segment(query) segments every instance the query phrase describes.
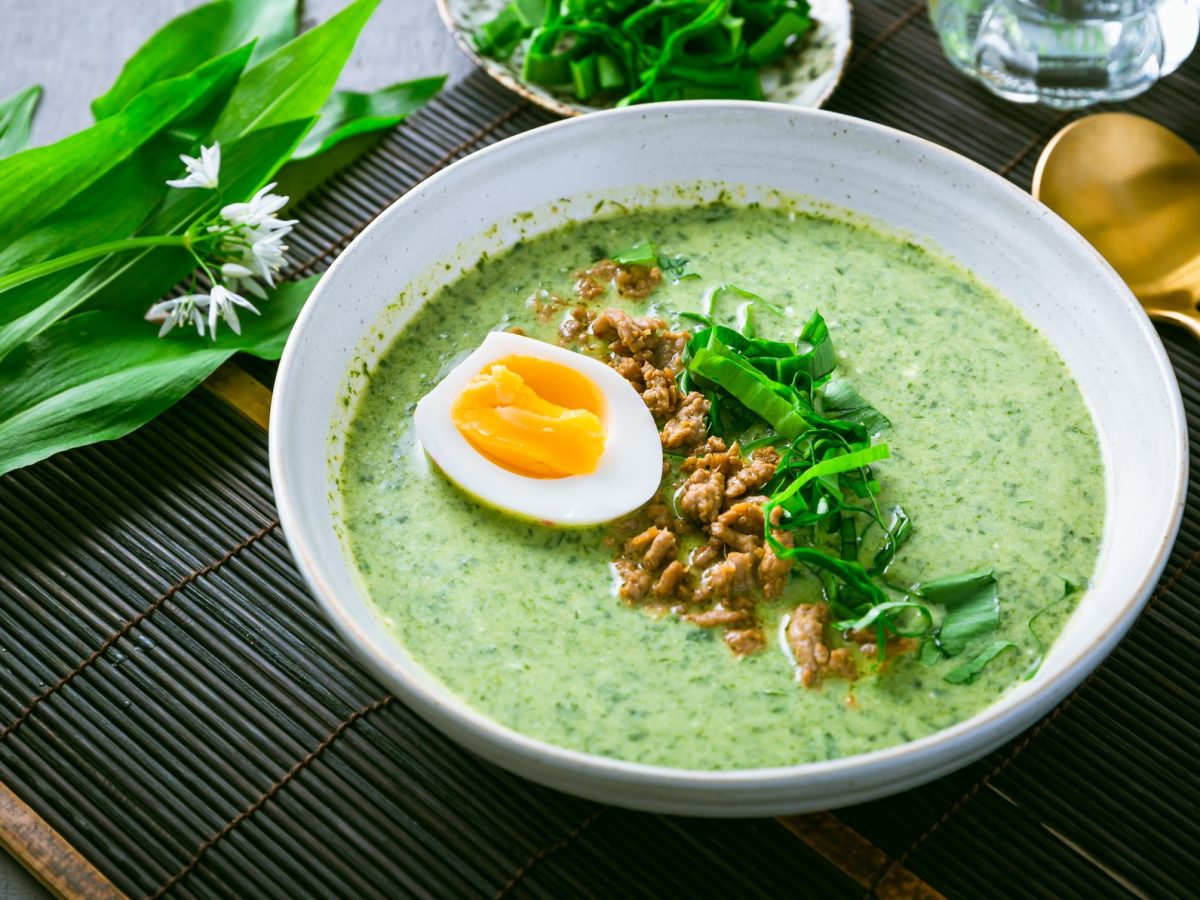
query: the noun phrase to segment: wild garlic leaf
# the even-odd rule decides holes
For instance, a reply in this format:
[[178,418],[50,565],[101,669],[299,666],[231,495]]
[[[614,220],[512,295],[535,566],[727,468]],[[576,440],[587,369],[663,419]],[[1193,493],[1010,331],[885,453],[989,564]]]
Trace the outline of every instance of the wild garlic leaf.
[[[776,431],[792,441],[811,427],[830,427],[860,440],[867,434],[859,423],[825,419],[816,412],[810,396],[812,379],[828,374],[828,358],[836,362],[828,332],[821,317],[815,313],[803,331],[815,343],[805,340],[803,349],[790,343],[749,337],[731,328],[714,324],[697,331],[688,343],[683,358],[685,370],[681,378],[681,390],[692,390],[696,380],[706,395],[712,393],[708,386],[715,386],[774,427]],[[733,425],[747,426],[735,412],[718,403],[716,411],[710,410],[716,434],[730,433]],[[731,285],[723,285],[707,293],[709,300],[723,293],[730,293],[764,302],[756,295]],[[700,321],[711,321],[706,314],[687,314]]]
[[777,506],[783,505],[808,482],[821,477],[855,471],[876,462],[889,458],[890,452],[887,444],[878,444],[841,455],[829,457],[806,469],[788,485],[786,489],[770,497],[769,501],[764,507],[764,516]]
[[664,256],[658,256],[657,263],[664,276],[676,283],[688,279],[698,279],[702,276],[688,268],[689,259],[681,255],[672,257]]
[[91,107],[97,122],[119,111],[135,96],[154,83],[187,74],[209,60],[254,41],[251,64],[266,56],[292,38],[296,33],[298,0],[218,0],[189,11],[169,22],[151,37],[128,59],[113,86],[103,95],[94,100]]
[[[134,232],[169,192],[165,180],[180,174],[179,154],[193,149],[169,129],[154,137],[68,205],[58,210],[8,245],[0,248],[0,273],[7,273],[87,247],[126,237]],[[55,291],[46,291],[41,281],[26,286],[45,298]],[[0,292],[0,303],[16,303],[13,290]]]
[[[184,279],[194,269],[194,260],[181,248],[163,247],[111,255],[81,271],[68,270],[72,280],[64,285],[55,275],[0,293],[0,358],[65,315],[85,305],[93,309],[118,307],[142,311]],[[248,197],[287,160],[313,120],[307,119],[259,131],[223,146],[222,169],[223,196],[227,199]],[[220,207],[225,201],[213,191],[170,191],[166,200],[140,227],[141,234],[178,234],[199,217]]]
[[292,325],[318,278],[280,285],[260,306],[262,317],[244,316],[241,336],[224,331],[217,342],[198,341],[195,334],[175,333],[161,340],[139,313],[111,310],[84,313],[63,319],[0,361],[0,474],[32,463],[65,449],[123,436],[149,421],[186,395],[235,352],[244,351],[268,359],[278,359]]
[[1061,595],[1034,613],[1027,621],[1027,627],[1035,643],[1037,654],[1033,662],[1024,673],[1023,678],[1027,680],[1033,677],[1040,668],[1047,650],[1049,646],[1035,628],[1037,621],[1045,614],[1061,605],[1081,589],[1067,577],[1059,575],[1063,582],[1063,589]]
[[939,642],[945,655],[955,656],[963,652],[971,643],[992,638],[999,623],[999,603],[996,580],[992,568],[975,571],[921,583],[918,587],[919,594],[927,601],[943,606],[946,612],[939,628]]
[[293,155],[293,159],[305,159],[327,151],[343,140],[366,133],[392,128],[426,103],[440,90],[446,79],[444,75],[401,83],[371,93],[335,92],[321,109],[317,122]]
[[0,158],[4,158],[24,149],[28,144],[33,116],[35,112],[42,93],[42,88],[35,85],[17,92],[0,102]]
[[875,555],[870,568],[871,573],[875,575],[881,575],[885,573],[894,560],[896,555],[912,535],[913,531],[912,521],[903,508],[898,505],[893,508],[891,520],[886,531],[885,541]]
[[889,428],[891,424],[888,418],[864,399],[845,378],[835,377],[830,379],[819,392],[818,412],[827,419],[856,423],[862,426],[870,436],[875,436]]
[[[870,608],[890,602],[884,592],[871,578],[862,565],[856,562],[842,560],[819,549],[805,546],[787,547],[772,536],[768,535],[768,542],[775,554],[782,559],[799,560],[815,570],[829,573],[843,582],[846,587],[863,599],[862,606],[864,613]],[[850,613],[857,613],[857,608]]]
[[944,658],[942,653],[936,641],[933,637],[929,637],[922,642],[919,653],[919,660],[923,666],[928,667],[934,666]]
[[155,84],[131,101],[122,111],[89,128],[49,146],[27,150],[0,161],[0,240],[3,248],[87,190],[174,121],[199,110],[238,79],[249,55],[249,47],[231,52],[201,67],[191,74]]
[[927,607],[912,600],[888,601],[874,605],[867,613],[858,619],[833,622],[833,628],[840,631],[853,630],[862,630],[875,625],[881,616],[888,615],[909,610],[916,613],[919,624],[918,628],[905,629],[897,626],[893,616],[891,623],[893,632],[903,637],[918,637],[928,632],[932,625],[932,616]]
[[238,82],[209,138],[224,143],[253,131],[286,122],[318,115],[330,94],[363,26],[379,4],[379,0],[356,0],[338,14],[279,48],[248,69]]
[[[48,219],[0,251],[0,272],[12,271],[73,252],[81,247],[93,246],[126,237],[134,232],[161,200],[166,190],[163,180],[176,172],[179,163],[167,168],[168,162],[151,146],[162,141],[161,135],[118,166],[75,201],[52,214]],[[48,300],[66,289],[99,262],[91,260],[0,292],[0,356],[44,324],[48,325],[54,317],[36,317],[29,322],[33,331],[9,331],[11,323],[30,313]]]
[[700,348],[688,363],[688,371],[718,386],[773,427],[779,433],[790,439],[798,437],[809,425],[797,412],[793,403],[773,390],[771,381],[742,357],[730,352],[715,340],[713,346]]
[[976,680],[984,669],[988,665],[1001,653],[1006,650],[1017,646],[1014,642],[1002,639],[994,642],[966,663],[953,669],[944,676],[945,681],[954,684],[968,684]]
[[648,240],[641,240],[628,247],[615,251],[612,255],[612,260],[621,265],[641,265],[649,267],[656,265],[658,259],[654,244]]
[[815,381],[828,375],[836,368],[837,360],[835,349],[826,322],[818,311],[814,311],[800,333],[800,340],[808,344],[810,348],[807,355],[809,375]]

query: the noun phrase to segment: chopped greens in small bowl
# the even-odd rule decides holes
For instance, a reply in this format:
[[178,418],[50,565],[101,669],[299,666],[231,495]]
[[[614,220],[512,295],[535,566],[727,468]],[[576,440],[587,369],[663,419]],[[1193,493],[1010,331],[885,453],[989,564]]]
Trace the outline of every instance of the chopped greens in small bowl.
[[768,100],[803,106],[821,106],[836,85],[850,50],[850,8],[846,0],[560,0],[438,0],[441,14],[462,45],[493,77],[542,106],[564,115],[647,102],[704,99]]

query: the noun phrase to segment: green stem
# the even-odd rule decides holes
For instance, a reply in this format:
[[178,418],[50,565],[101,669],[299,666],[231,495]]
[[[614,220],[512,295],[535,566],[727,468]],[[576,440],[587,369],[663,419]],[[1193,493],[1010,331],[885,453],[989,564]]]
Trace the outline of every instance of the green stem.
[[101,244],[30,266],[0,277],[0,291],[4,291],[28,282],[93,259],[115,253],[157,246],[187,246],[187,235],[133,237]]

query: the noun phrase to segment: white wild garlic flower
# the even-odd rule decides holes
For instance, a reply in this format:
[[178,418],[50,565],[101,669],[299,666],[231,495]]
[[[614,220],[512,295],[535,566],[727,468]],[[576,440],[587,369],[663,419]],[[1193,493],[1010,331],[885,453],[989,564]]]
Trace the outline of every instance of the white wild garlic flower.
[[[274,287],[276,276],[284,264],[287,247],[282,241],[299,221],[280,219],[275,215],[288,204],[288,197],[271,193],[276,183],[271,183],[259,190],[249,201],[228,204],[222,207],[217,216],[193,230],[194,238],[189,247],[198,264],[214,284],[209,294],[195,293],[154,304],[146,314],[146,320],[161,322],[160,338],[179,325],[191,323],[203,337],[206,318],[209,337],[215,340],[220,319],[235,333],[242,333],[237,307],[259,314],[258,310],[244,295],[267,299],[266,287]],[[166,182],[174,188],[216,188],[219,179],[220,147],[215,142],[211,148],[201,147],[199,159],[181,157],[189,170],[186,178]]]
[[280,220],[273,215],[286,205],[288,197],[270,193],[277,183],[271,183],[260,189],[250,201],[243,203],[235,203],[224,206],[220,212],[221,217],[233,225],[241,225],[272,230],[296,224],[296,220]]
[[240,324],[235,308],[239,306],[259,315],[258,310],[246,299],[231,291],[221,284],[217,284],[213,288],[209,297],[208,318],[210,336],[215,339],[217,331],[217,323],[218,317],[222,318],[235,334],[241,334]]
[[185,165],[187,172],[185,178],[168,180],[166,185],[177,188],[193,188],[214,189],[218,186],[220,165],[220,145],[215,141],[211,147],[200,146],[200,158],[192,158],[181,154],[180,159]]
[[162,337],[176,327],[190,323],[195,326],[199,335],[205,336],[205,318],[202,311],[208,309],[210,302],[209,294],[189,294],[181,297],[171,299],[154,304],[143,317],[148,321],[162,323],[158,335]]

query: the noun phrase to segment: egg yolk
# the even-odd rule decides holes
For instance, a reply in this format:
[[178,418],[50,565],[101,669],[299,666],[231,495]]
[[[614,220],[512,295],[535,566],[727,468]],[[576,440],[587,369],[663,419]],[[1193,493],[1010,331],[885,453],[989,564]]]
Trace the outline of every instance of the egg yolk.
[[467,441],[487,459],[514,473],[535,478],[557,478],[594,472],[604,451],[606,434],[600,417],[604,409],[603,396],[591,380],[568,366],[534,357],[514,355],[497,360],[473,377],[456,399],[451,410],[452,421]]

